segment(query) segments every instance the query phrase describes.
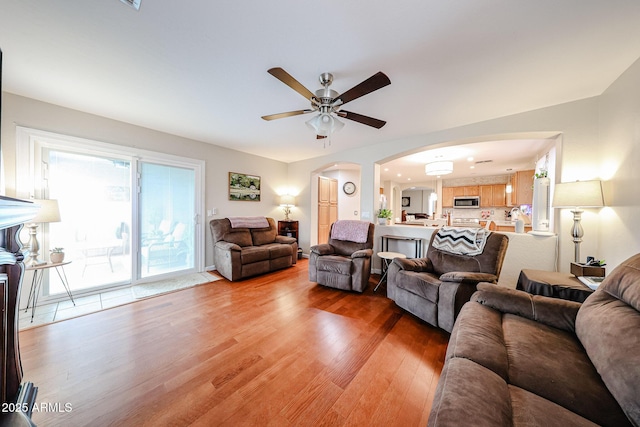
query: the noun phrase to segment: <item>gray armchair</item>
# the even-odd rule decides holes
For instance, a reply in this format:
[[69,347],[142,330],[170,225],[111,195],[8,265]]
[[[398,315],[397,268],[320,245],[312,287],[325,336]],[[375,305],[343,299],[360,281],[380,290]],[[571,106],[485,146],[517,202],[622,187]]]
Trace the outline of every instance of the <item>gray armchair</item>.
[[429,245],[426,258],[412,259],[395,259],[388,269],[387,282],[387,296],[399,306],[432,325],[451,332],[455,320],[463,305],[469,301],[479,282],[497,283],[502,267],[508,244],[508,236],[489,231],[482,252],[476,255],[464,255],[450,252],[434,247],[434,240],[438,233],[433,233]]
[[331,225],[330,236],[328,243],[314,246],[310,248],[309,269],[309,280],[325,286],[346,290],[362,292],[366,289],[370,275],[371,265],[371,257],[373,253],[374,224],[363,221],[341,221],[343,225],[348,222],[360,228],[363,232],[361,241],[342,240],[336,237],[334,230],[339,221]]

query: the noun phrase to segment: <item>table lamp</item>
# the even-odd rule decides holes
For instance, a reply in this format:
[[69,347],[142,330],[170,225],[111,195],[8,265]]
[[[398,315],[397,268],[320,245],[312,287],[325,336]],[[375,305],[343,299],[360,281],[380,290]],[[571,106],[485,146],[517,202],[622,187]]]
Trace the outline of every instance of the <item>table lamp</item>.
[[581,215],[584,211],[580,208],[604,207],[604,203],[601,182],[602,181],[596,180],[590,181],[580,181],[556,184],[552,204],[554,208],[572,208],[573,218],[574,223],[571,232],[575,248],[575,262],[580,263],[580,245],[584,233],[581,224]]
[[285,220],[288,221],[290,220],[289,216],[291,212],[291,207],[295,207],[295,197],[291,195],[283,195],[281,196],[280,197],[280,206],[283,207],[283,210],[285,214]]
[[36,216],[30,223],[26,225],[29,230],[29,257],[25,262],[25,266],[30,267],[46,264],[46,261],[38,260],[40,247],[37,238],[37,229],[39,223],[61,222],[58,201],[56,200],[34,200],[34,203],[41,206]]

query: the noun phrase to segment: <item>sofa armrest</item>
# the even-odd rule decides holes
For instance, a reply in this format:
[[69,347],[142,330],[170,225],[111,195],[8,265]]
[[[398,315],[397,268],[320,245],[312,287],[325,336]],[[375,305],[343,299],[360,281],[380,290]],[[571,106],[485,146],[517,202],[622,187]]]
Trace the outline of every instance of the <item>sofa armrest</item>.
[[220,241],[216,242],[215,246],[223,250],[234,251],[241,251],[241,247],[239,245],[229,242],[223,241]]
[[333,247],[329,244],[325,243],[326,244],[321,244],[313,246],[310,248],[310,252],[314,253],[318,255],[327,255],[334,254],[335,252]]
[[560,299],[535,295],[522,291],[499,286],[487,283],[480,283],[477,287],[478,291],[472,296],[471,300],[490,307],[504,313],[514,314],[523,317],[560,329],[575,333],[575,320],[582,303]]
[[493,274],[488,273],[468,272],[448,272],[441,275],[439,279],[444,282],[460,282],[465,281],[478,283],[482,282],[497,283],[497,276]]
[[354,258],[370,258],[373,254],[373,250],[371,249],[363,249],[361,250],[355,251],[351,256],[352,260]]
[[296,239],[293,237],[277,235],[275,241],[276,243],[285,244],[292,244],[296,242]]
[[403,270],[419,272],[433,272],[433,266],[431,260],[427,258],[418,258],[412,259],[398,258],[394,258],[393,263],[397,265],[399,269]]

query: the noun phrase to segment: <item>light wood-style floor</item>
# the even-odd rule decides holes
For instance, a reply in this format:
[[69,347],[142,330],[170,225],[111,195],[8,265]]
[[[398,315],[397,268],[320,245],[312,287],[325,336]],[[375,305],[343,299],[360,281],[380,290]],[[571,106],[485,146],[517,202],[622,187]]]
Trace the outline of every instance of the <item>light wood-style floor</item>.
[[32,416],[38,426],[271,426],[422,426],[426,424],[449,336],[396,307],[381,288],[374,295],[375,275],[364,295],[327,288],[308,281],[306,259],[290,269],[239,282],[219,281],[21,332],[20,339],[24,378],[39,387],[37,407],[45,408]]

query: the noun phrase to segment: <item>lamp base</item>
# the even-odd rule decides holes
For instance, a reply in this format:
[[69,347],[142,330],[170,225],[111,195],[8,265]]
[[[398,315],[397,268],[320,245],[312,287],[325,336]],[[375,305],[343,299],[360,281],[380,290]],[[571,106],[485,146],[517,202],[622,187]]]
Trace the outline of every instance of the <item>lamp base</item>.
[[40,260],[36,258],[31,258],[24,262],[25,267],[35,267],[47,264],[47,262],[45,261]]

